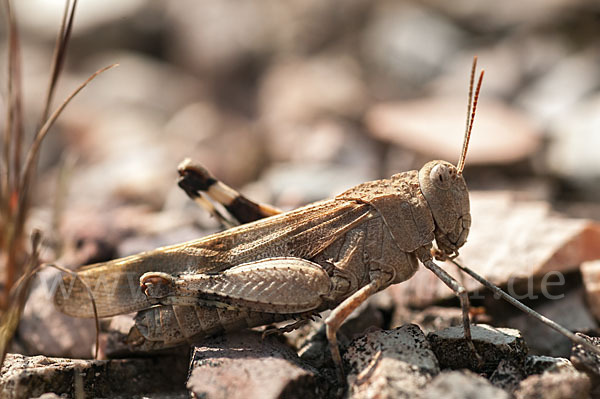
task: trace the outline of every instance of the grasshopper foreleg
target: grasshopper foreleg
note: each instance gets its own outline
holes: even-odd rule
[[[465,340],[469,348],[475,356],[480,367],[482,364],[482,359],[478,353],[473,343],[472,338],[470,325],[469,312],[470,307],[469,304],[468,292],[458,281],[448,274],[445,270],[440,267],[430,258],[422,260],[423,265],[432,272],[457,295],[460,301],[462,312],[462,317]]]

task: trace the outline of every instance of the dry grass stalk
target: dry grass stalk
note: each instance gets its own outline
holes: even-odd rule
[[[73,26],[77,0],[66,0],[61,26],[58,33],[52,61],[50,77],[39,127],[23,161],[23,126],[20,41],[14,10],[9,0],[3,0],[7,30],[8,46],[8,60],[6,104],[0,177],[0,267],[3,271],[4,280],[0,298],[0,361],[3,361],[6,350],[16,330],[32,278],[41,268],[38,254],[41,234],[35,231],[31,236],[31,250],[27,251],[25,243],[28,235],[24,228],[31,208],[31,197],[35,184],[35,174],[39,153],[44,139],[59,116],[72,99],[97,76],[117,64],[111,65],[97,71],[71,93],[54,112],[50,113],[54,93],[64,64]],[[92,303],[95,310],[95,304],[92,297]]]

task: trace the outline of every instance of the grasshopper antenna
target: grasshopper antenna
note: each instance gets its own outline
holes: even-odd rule
[[[453,259],[450,261],[457,266],[462,271],[466,273],[497,295],[505,300],[520,310],[533,317],[566,337],[576,344],[578,344],[600,356],[600,348],[594,345],[583,338],[575,334],[566,328],[553,321],[530,308],[514,298],[498,287],[473,271],[469,268],[461,265]]]
[[[470,78],[467,113],[465,132],[461,154],[457,167],[459,175],[460,173],[461,175],[464,168],[467,151],[472,129],[480,91],[485,70],[481,70],[474,96],[473,95],[473,91],[477,61],[477,56],[474,56]]]

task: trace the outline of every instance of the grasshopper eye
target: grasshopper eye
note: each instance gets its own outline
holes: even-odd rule
[[[433,183],[437,188],[445,190],[450,188],[453,173],[448,166],[440,163],[433,167],[430,173],[430,178]]]

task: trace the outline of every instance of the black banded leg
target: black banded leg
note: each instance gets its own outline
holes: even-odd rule
[[[226,208],[229,213],[241,224],[250,222],[281,213],[280,210],[269,205],[259,204],[247,198],[237,191],[216,179],[203,167],[197,164],[192,163],[191,159],[185,159],[178,167],[178,171],[180,176],[178,184],[187,194],[191,198],[214,215],[226,225],[228,221],[212,204],[202,197],[202,194],[206,195]]]

